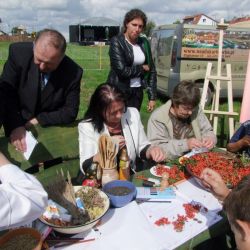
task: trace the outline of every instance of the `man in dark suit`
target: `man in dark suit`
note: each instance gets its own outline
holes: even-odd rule
[[[57,30],[46,29],[39,32],[34,43],[23,42],[11,44],[9,48],[9,57],[5,64],[0,80],[0,89],[6,97],[6,108],[5,117],[3,122],[6,136],[10,136],[10,140],[17,150],[26,151],[26,143],[25,138],[26,130],[33,125],[39,124],[43,126],[66,124],[73,122],[76,118],[78,112],[79,106],[80,83],[83,71],[81,67],[65,55],[66,45],[65,38]]]

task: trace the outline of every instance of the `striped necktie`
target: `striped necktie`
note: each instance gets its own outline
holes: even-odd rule
[[[44,89],[46,85],[45,78],[45,74],[43,73],[40,74],[40,79],[41,91],[43,91],[43,89]]]

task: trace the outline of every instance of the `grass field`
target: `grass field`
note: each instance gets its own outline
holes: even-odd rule
[[[80,107],[78,115],[78,119],[81,119],[88,105],[91,95],[96,87],[101,83],[105,82],[107,78],[109,71],[109,65],[108,46],[98,47],[100,46],[81,46],[74,44],[68,44],[66,54],[70,56],[74,60],[84,69],[84,72],[81,85],[81,100]],[[219,125],[218,134],[221,138],[219,146],[224,146],[228,138],[227,131],[228,131],[227,124],[228,124],[226,120],[220,120]],[[0,74],[2,71],[3,66],[7,58],[8,54],[8,50],[9,42],[0,42]],[[146,110],[147,96],[145,95],[141,111],[141,115],[142,121],[146,129],[146,127],[148,118],[150,114]],[[234,101],[234,109],[236,112],[240,112],[240,101]],[[160,97],[157,101],[157,106],[159,106],[166,101]],[[227,104],[222,102],[220,109],[225,111],[227,108]],[[239,117],[235,120],[238,121]],[[222,127],[222,133],[220,132]]]

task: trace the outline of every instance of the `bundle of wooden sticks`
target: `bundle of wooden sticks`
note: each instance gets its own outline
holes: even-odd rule
[[[116,159],[117,154],[119,149],[119,145],[117,141],[109,135],[104,134],[100,136],[99,141],[99,146],[100,160],[100,164],[101,168],[115,168],[117,164]]]

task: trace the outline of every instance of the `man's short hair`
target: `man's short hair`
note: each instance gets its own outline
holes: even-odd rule
[[[50,37],[50,44],[57,49],[61,51],[62,54],[64,54],[66,50],[66,41],[64,37],[61,33],[56,30],[52,29],[44,29],[40,31],[39,31],[36,36],[35,39],[34,43],[35,43],[39,40],[45,37]]]
[[[247,185],[245,186],[240,188],[232,191],[226,198],[223,205],[223,208],[227,214],[230,224],[232,224],[245,238],[243,230],[239,224],[238,225],[237,220],[239,220],[250,223],[250,185],[245,183]]]

